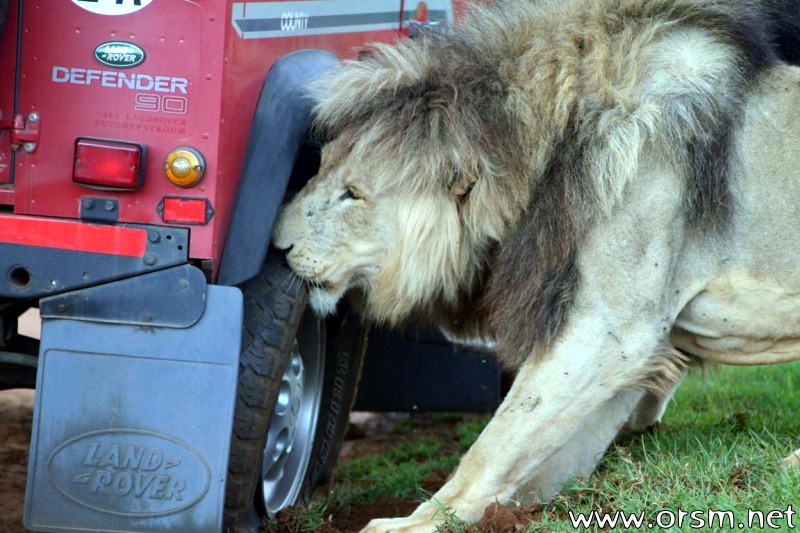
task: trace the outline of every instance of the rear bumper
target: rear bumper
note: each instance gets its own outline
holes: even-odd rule
[[[189,247],[189,231],[183,228],[137,225],[101,225],[71,220],[53,219],[5,214],[0,216],[0,297],[23,299],[36,299],[63,292],[100,284],[187,263]]]

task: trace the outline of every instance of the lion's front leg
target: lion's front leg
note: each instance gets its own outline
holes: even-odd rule
[[[466,522],[477,522],[490,503],[551,496],[572,475],[587,475],[641,400],[642,393],[634,390],[655,373],[667,366],[669,379],[680,379],[680,364],[671,367],[665,348],[671,327],[682,308],[704,283],[698,274],[680,267],[689,263],[680,255],[684,239],[682,207],[682,182],[668,172],[654,172],[645,180],[638,180],[627,192],[628,200],[602,224],[598,224],[587,237],[579,258],[580,281],[568,318],[545,354],[527,358],[502,405],[446,484],[408,518],[371,522],[364,531],[370,533],[412,533],[433,531],[443,516],[436,513],[444,506]],[[643,414],[652,421],[661,412],[646,408]]]
[[[560,450],[545,461],[537,471],[535,477],[518,492],[515,499],[522,503],[542,502],[551,500],[560,490],[566,481],[576,478],[588,478],[594,470],[599,460],[618,434],[625,422],[635,411],[645,393],[634,389],[627,389],[621,391],[589,415],[588,419]]]
[[[430,532],[444,519],[443,508],[449,509],[462,520],[472,523],[480,520],[486,507],[494,502],[507,503],[517,496],[523,499],[551,497],[564,481],[575,475],[588,475],[618,431],[628,419],[642,396],[642,392],[630,390],[661,341],[659,332],[645,329],[623,345],[614,336],[598,335],[589,320],[574,320],[571,335],[556,343],[553,350],[538,361],[531,361],[523,366],[511,390],[492,420],[466,455],[452,478],[427,502],[406,518],[373,520],[362,532],[367,533],[407,533]]]

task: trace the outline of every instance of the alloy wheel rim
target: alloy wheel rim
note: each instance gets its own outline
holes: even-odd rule
[[[301,490],[312,452],[320,410],[325,358],[324,341],[324,323],[310,312],[306,312],[293,344],[288,364],[281,380],[269,427],[262,460],[261,478],[264,507],[269,516],[274,516],[278,511],[295,503]]]

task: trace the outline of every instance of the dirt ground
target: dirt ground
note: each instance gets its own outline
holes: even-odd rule
[[[34,399],[35,395],[32,390],[12,390],[8,391],[0,391],[0,530],[4,533],[23,533],[27,531],[22,525],[22,518],[26,484],[27,464],[29,450]],[[37,310],[31,310],[20,318],[19,327],[20,332],[25,335],[38,338],[40,333],[40,322]]]
[[[418,414],[414,419],[416,428],[411,437],[407,432],[395,430],[390,416],[363,413],[354,413],[348,433],[348,437],[343,444],[339,459],[340,463],[345,460],[366,455],[384,452],[396,445],[399,439],[435,437],[446,443],[451,443],[452,447],[445,446],[439,453],[456,453],[459,439],[459,419],[445,420],[435,420],[426,414]],[[421,501],[417,498],[403,500],[384,495],[369,504],[342,508],[333,511],[329,525],[314,533],[357,533],[373,518],[406,516],[415,510]],[[486,508],[483,518],[477,525],[467,527],[465,533],[518,533],[526,529],[531,520],[539,520],[542,514],[538,505],[526,506],[510,509],[498,504],[493,504]],[[450,471],[433,471],[420,485],[426,493],[435,493],[448,479]],[[293,508],[281,512],[272,528],[268,528],[266,533],[284,533],[288,529],[283,525],[293,523]]]
[[[30,438],[34,396],[33,390],[12,390],[0,392],[0,531],[7,533],[23,533],[27,531],[22,525],[22,518],[26,481],[27,464]]]
[[[22,520],[34,398],[34,392],[30,390],[0,391],[0,533],[26,533]],[[395,418],[362,413],[354,413],[347,441],[343,443],[340,460],[385,451],[397,440],[394,430]],[[382,496],[370,504],[341,510],[334,517],[331,527],[322,533],[346,533],[359,531],[371,518],[408,515],[418,505],[418,501],[402,500]],[[516,526],[527,522],[521,512],[493,506],[487,509],[484,521],[476,530],[489,532],[516,531]],[[444,441],[457,442],[456,423],[431,424],[418,435],[427,434],[442,437]],[[435,492],[446,480],[450,472],[434,472],[423,482],[423,488],[430,493]],[[29,314],[20,322],[20,329],[26,335],[38,337],[39,331],[38,315]],[[525,510],[528,519],[535,514],[535,510]]]
[[[28,454],[34,398],[34,392],[29,390],[0,391],[0,533],[23,533],[27,531],[22,525]],[[385,451],[396,441],[396,436],[392,434],[392,425],[386,418],[356,414],[355,425],[350,438],[344,442],[340,460]],[[358,531],[373,517],[406,516],[418,505],[417,501],[403,500],[382,496],[370,504],[341,510],[333,518],[331,526],[321,533],[348,533]],[[517,524],[524,524],[537,513],[535,509],[512,511],[501,506],[492,506],[487,509],[483,522],[475,531],[498,532],[517,531]],[[454,423],[442,423],[426,428],[425,433],[456,440]],[[434,492],[447,480],[448,472],[434,472],[422,483],[425,491]]]
[[[34,399],[34,392],[30,390],[0,391],[0,473],[0,533],[23,533],[27,531],[22,525],[22,519],[26,482],[26,477]],[[390,437],[391,424],[384,421],[383,417],[371,417],[356,414],[356,438],[348,440],[343,444],[342,456],[348,458],[385,450],[396,440]],[[417,504],[413,502],[381,497],[370,505],[348,510],[335,520],[338,528],[330,531],[357,531],[371,518],[377,516],[397,516],[410,513]],[[426,490],[435,490],[446,480],[446,473],[426,479]]]

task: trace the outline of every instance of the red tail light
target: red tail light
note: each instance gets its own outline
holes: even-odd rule
[[[101,140],[80,138],[76,142],[73,176],[74,183],[92,187],[132,190],[138,188],[141,183],[143,164],[143,148],[140,144]]]

